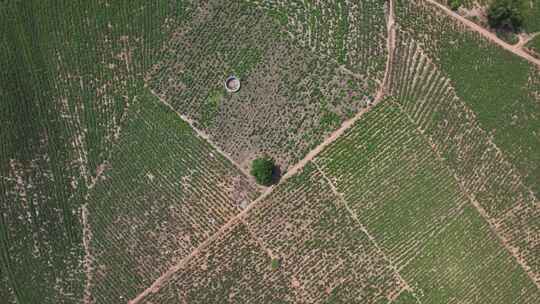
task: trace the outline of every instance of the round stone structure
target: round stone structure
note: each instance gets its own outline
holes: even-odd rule
[[[237,92],[240,88],[240,81],[237,77],[233,75],[234,76],[229,76],[225,81],[225,87],[227,91],[232,93]]]

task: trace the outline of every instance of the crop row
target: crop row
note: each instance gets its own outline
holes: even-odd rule
[[[145,301],[149,303],[175,303],[185,301],[191,303],[206,303],[226,299],[233,303],[311,303],[325,301],[329,302],[378,303],[397,294],[402,289],[398,278],[377,249],[349,214],[341,201],[332,191],[329,184],[313,164],[309,164],[303,172],[279,186],[271,195],[248,212],[238,225],[225,233],[221,238],[202,251],[184,268],[177,272],[158,293],[150,295]]]
[[[344,65],[352,71],[381,80],[384,69],[385,47],[386,38],[385,7],[383,2],[370,0],[361,2],[344,0],[322,1],[304,1],[300,0],[290,1],[279,0],[271,1],[249,0],[263,8],[272,16],[281,22],[291,36],[305,47],[318,54]]]
[[[89,199],[89,222],[92,234],[90,255],[93,259],[91,288],[92,296],[98,303],[108,303],[130,299],[150,285],[158,277],[176,262],[184,257],[238,212],[254,198],[256,191],[242,174],[234,166],[191,130],[188,124],[180,120],[178,116],[168,108],[158,103],[154,97],[148,94],[130,108],[129,116],[119,141],[108,164],[109,168],[93,190]]]
[[[206,7],[193,16],[193,27],[176,27],[168,40],[162,47],[158,62],[147,73],[146,80],[156,93],[172,104],[174,108],[193,119],[196,127],[203,129],[224,150],[240,163],[247,163],[253,155],[268,153],[284,168],[298,160],[344,120],[360,110],[372,97],[378,85],[376,80],[365,78],[341,67],[336,61],[312,52],[287,35],[279,24],[265,10],[244,2],[209,1]],[[223,81],[231,74],[235,74],[241,79],[241,90],[233,95],[225,91]]]
[[[540,148],[540,139],[537,135],[540,118],[534,114],[540,111],[538,95],[530,94],[538,89],[538,83],[532,84],[529,79],[538,79],[539,68],[495,45],[477,33],[472,31],[422,0],[415,1],[399,1],[396,6],[397,22],[405,32],[420,45],[426,56],[431,59],[451,82],[457,96],[467,105],[475,116],[479,126],[487,132],[494,143],[515,167],[522,178],[525,185],[530,188],[537,198],[540,194],[540,164],[537,153]]]
[[[531,303],[540,296],[536,287],[513,257],[508,253],[475,208],[471,206],[451,172],[439,158],[423,135],[394,101],[390,99],[383,102],[367,113],[363,119],[334,144],[314,160],[335,184],[359,219],[395,265],[402,276],[422,302],[446,302],[453,298],[465,302],[473,299],[482,303],[505,303],[512,300],[521,303]],[[509,286],[510,282],[520,287],[522,291],[516,291]],[[492,292],[496,284],[498,292]]]
[[[436,150],[460,181],[461,187],[474,198],[485,211],[490,223],[499,227],[498,231],[538,277],[540,261],[535,253],[537,245],[534,240],[525,241],[528,235],[539,233],[539,227],[533,224],[533,219],[539,216],[535,206],[536,198],[524,184],[523,179],[513,164],[509,162],[506,154],[498,149],[489,133],[482,129],[477,116],[456,93],[451,82],[424,53],[420,47],[405,32],[399,38],[399,46],[396,50],[392,93],[401,105],[404,112],[430,140]]]

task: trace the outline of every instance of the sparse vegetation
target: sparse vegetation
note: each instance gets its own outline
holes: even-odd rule
[[[271,261],[271,269],[274,271],[278,270],[281,264],[281,263],[280,259],[276,258],[273,258]]]

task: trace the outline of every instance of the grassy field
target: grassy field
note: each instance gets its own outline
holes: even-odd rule
[[[330,34],[341,15],[324,15],[334,12],[327,7],[306,9],[300,3],[264,2],[261,6],[240,1],[208,1],[193,17],[192,26],[174,28],[169,40],[163,46],[159,54],[160,60],[147,74],[147,83],[156,93],[184,114],[194,120],[196,127],[204,130],[225,151],[234,157],[237,162],[244,164],[261,154],[269,154],[285,169],[300,159],[330,132],[372,100],[382,78],[386,56],[384,37],[386,33],[382,2],[368,1],[347,14],[359,20],[350,23],[348,28],[354,36],[335,37],[338,33]],[[284,24],[280,20],[287,17],[300,19],[299,12],[309,13],[312,17],[318,16],[323,20],[315,19],[309,36],[300,35],[292,26],[303,27],[299,20]],[[222,82],[231,74],[236,74],[241,80],[241,90],[237,93],[228,95]],[[341,62],[336,59],[335,44],[342,45],[339,52],[343,53],[346,48],[352,59]],[[359,43],[359,38],[369,35],[373,36],[367,44]],[[372,13],[381,18],[373,20]],[[318,40],[322,45],[311,45]]]
[[[343,204],[314,165],[310,164],[299,174],[288,180],[239,220],[235,226],[223,234],[219,239],[203,250],[171,278],[161,290],[145,299],[144,303],[176,303],[184,301],[191,303],[206,303],[226,299],[231,303],[306,303],[310,302],[331,303],[383,303],[401,291],[402,287],[394,272],[381,253],[350,215]]]
[[[448,168],[440,161],[428,142],[393,100],[387,100],[368,113],[358,124],[314,160],[333,181],[359,219],[395,265],[406,282],[411,286],[422,303],[447,303],[453,301],[483,303],[534,303],[540,296],[537,288],[514,258],[507,252],[483,218],[471,204]]]

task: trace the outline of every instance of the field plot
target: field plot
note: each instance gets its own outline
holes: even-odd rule
[[[244,224],[238,224],[226,232],[226,234],[194,258],[167,283],[158,293],[151,294],[142,303],[154,304],[183,303],[285,303],[291,288],[290,283],[280,273],[271,268],[271,259],[268,255],[251,236]]]
[[[528,33],[532,33],[540,31],[540,2],[534,0],[532,1],[516,1],[523,6],[525,6],[522,10],[523,23],[521,30],[522,30]],[[467,16],[469,12],[473,15],[479,14],[474,10],[482,9],[484,15],[487,15],[487,10],[489,6],[494,0],[458,0],[457,3],[460,3],[460,8],[457,12],[466,16]],[[451,8],[450,2],[452,1],[444,0],[435,0],[438,2]]]
[[[403,278],[412,288],[422,303],[474,302],[479,303],[534,303],[540,296],[538,289],[516,261],[503,247],[480,215],[471,205],[450,172],[431,149],[429,143],[391,99],[382,102],[371,111],[352,129],[314,160],[336,185],[351,208],[397,268]]]
[[[464,101],[474,114],[481,128],[486,131],[494,143],[517,169],[526,186],[531,189],[536,197],[540,197],[540,157],[538,152],[540,148],[540,137],[536,134],[540,133],[540,100],[538,94],[531,94],[538,91],[538,82],[531,82],[530,79],[538,79],[539,68],[518,57],[494,45],[476,33],[469,30],[437,9],[421,0],[412,1],[397,1],[396,16],[402,30],[411,36],[421,46],[424,53],[439,66],[442,73],[451,80],[457,96]]]
[[[540,216],[537,198],[526,184],[521,172],[502,149],[498,149],[496,140],[489,131],[483,129],[480,117],[457,91],[454,87],[454,82],[450,80],[435,61],[431,60],[417,42],[407,32],[400,32],[396,50],[392,91],[405,113],[416,126],[426,135],[436,151],[460,181],[461,186],[478,204],[482,208],[486,218],[504,240],[527,270],[540,282],[540,242],[537,237],[540,233],[540,224],[536,221]],[[540,72],[532,70],[528,78],[528,88],[529,98],[538,100]],[[533,108],[523,108],[523,114],[534,120],[531,125],[525,126],[529,131],[537,132],[538,114]],[[531,161],[538,165],[538,156],[534,155]],[[535,146],[534,142],[529,146]]]
[[[347,0],[319,1],[284,0],[267,1],[247,0],[260,6],[271,16],[277,19],[285,28],[286,32],[304,47],[308,48],[316,54],[342,64],[352,71],[382,81],[386,54],[386,36],[385,11],[383,4],[379,1],[374,0],[354,1]]]
[[[148,286],[177,260],[183,258],[201,242],[249,203],[257,193],[245,177],[233,165],[193,132],[189,126],[167,107],[159,103],[154,96],[147,94],[130,107],[128,118],[122,134],[104,173],[91,193],[88,206],[88,215],[91,235],[89,254],[92,258],[90,292],[97,303],[108,303],[125,301]]]
[[[169,41],[163,45],[159,62],[148,71],[146,80],[150,88],[184,115],[194,120],[195,126],[210,135],[213,141],[240,163],[246,164],[257,155],[264,153],[273,156],[284,169],[302,157],[331,131],[337,128],[343,120],[350,117],[371,100],[382,78],[386,56],[384,48],[370,53],[370,62],[380,62],[374,67],[363,66],[366,70],[352,71],[335,59],[313,52],[289,35],[273,12],[242,1],[211,1],[202,1],[197,14],[193,14],[191,26],[174,28]],[[241,87],[238,93],[230,94],[225,91],[223,82],[232,73],[241,79]],[[373,41],[381,41],[385,32],[383,15],[376,26],[360,28],[373,36]],[[372,12],[355,7],[356,14]],[[378,10],[383,14],[383,4],[379,3]]]
[[[418,301],[412,293],[408,291],[404,291],[406,292],[403,292],[394,300],[389,301],[388,303],[399,304],[414,304],[418,303]]]
[[[80,221],[80,208],[87,192],[116,139],[127,105],[134,101],[137,74],[151,64],[151,49],[167,31],[160,28],[166,17],[176,13],[174,2],[149,3],[145,1],[115,1],[111,4],[100,1],[30,1],[3,1],[0,5],[0,114],[2,124],[0,131],[0,273],[7,278],[9,296],[0,297],[2,303],[77,303],[81,301],[84,287],[82,229]]]
[[[142,303],[207,303],[222,299],[232,303],[383,303],[398,296],[404,287],[386,260],[353,219],[317,169],[310,163],[302,173],[289,179],[238,221],[238,225],[202,251],[182,269],[157,293],[148,296]]]

